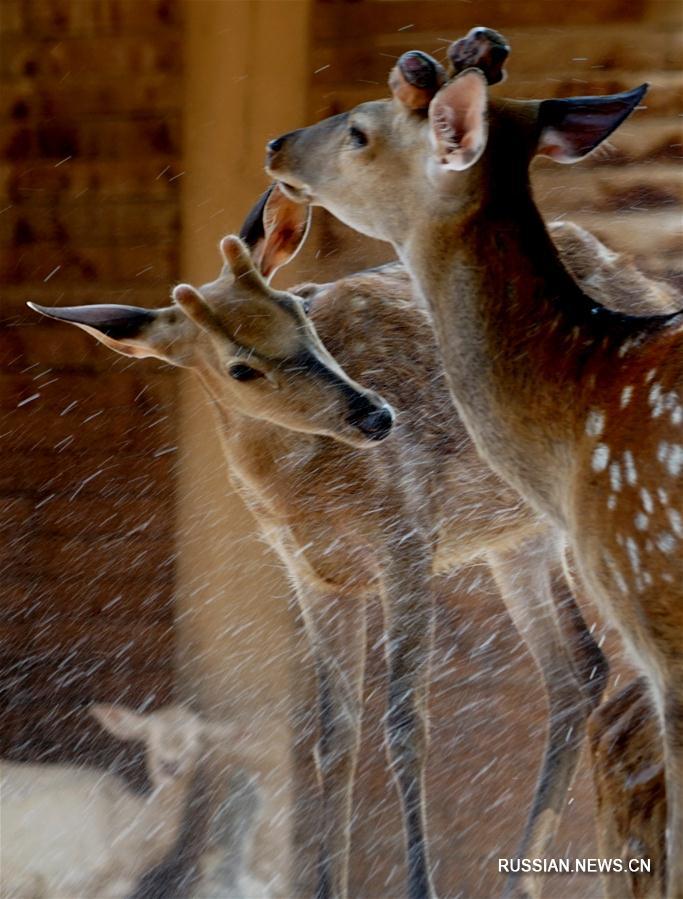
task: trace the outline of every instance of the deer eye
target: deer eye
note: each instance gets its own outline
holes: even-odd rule
[[[368,145],[368,137],[361,129],[355,126],[349,126],[349,138],[350,142],[354,148],[362,148]]]
[[[263,372],[248,365],[238,363],[230,366],[228,370],[229,375],[234,379],[238,381],[243,382],[255,380],[264,376]]]

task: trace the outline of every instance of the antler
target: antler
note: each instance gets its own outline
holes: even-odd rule
[[[427,54],[417,50],[413,50],[403,53],[389,75],[389,85],[393,94],[403,105],[412,110],[426,110],[432,98],[440,88],[447,80],[446,71],[435,59]]]
[[[466,36],[453,42],[448,49],[448,57],[452,67],[452,75],[456,75],[468,68],[474,67],[480,69],[484,74],[488,83],[492,85],[504,80],[506,76],[503,66],[510,53],[510,47],[503,35],[491,29],[479,26],[470,30]]]

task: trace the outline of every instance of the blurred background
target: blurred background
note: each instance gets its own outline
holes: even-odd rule
[[[479,23],[504,31],[512,46],[508,80],[497,93],[527,98],[616,92],[649,81],[645,105],[611,139],[609,147],[577,166],[536,165],[534,187],[547,219],[571,218],[632,257],[645,270],[683,287],[681,152],[682,20],[679,0],[279,0],[1,0],[0,264],[2,276],[0,339],[0,753],[15,760],[71,761],[118,766],[134,779],[136,755],[103,734],[83,712],[92,701],[115,701],[150,710],[173,700],[188,701],[216,718],[248,716],[254,746],[268,755],[266,818],[284,859],[308,843],[307,816],[292,811],[312,796],[310,672],[286,578],[227,479],[209,410],[195,383],[164,366],[118,359],[78,329],[38,319],[24,302],[71,305],[92,302],[165,305],[173,282],[211,280],[219,270],[218,238],[237,229],[266,182],[262,166],[265,139],[387,93],[386,77],[397,55],[416,47],[443,59],[449,42]],[[526,814],[543,741],[545,705],[534,669],[482,567],[440,582],[429,785],[437,891],[443,896],[484,897],[499,891],[496,858],[511,855]],[[377,648],[370,656],[365,745],[358,787],[352,870],[352,895],[400,897],[404,878],[398,807],[385,768],[379,728],[383,709],[382,656]],[[318,213],[308,248],[278,283],[335,276],[390,257],[387,249],[354,236]],[[556,854],[595,855],[590,782],[585,765],[571,793]],[[597,877],[550,880],[548,896],[600,896]],[[305,895],[310,869],[298,863],[292,895]],[[369,647],[382,630],[375,609]]]

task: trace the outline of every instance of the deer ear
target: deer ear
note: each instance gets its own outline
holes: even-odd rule
[[[309,229],[311,218],[311,206],[295,202],[285,195],[277,184],[266,201],[263,216],[265,239],[263,250],[259,262],[259,268],[264,277],[269,280],[278,268],[292,260],[302,247]]]
[[[187,342],[191,337],[189,324],[175,307],[152,309],[112,304],[99,304],[71,307],[46,307],[30,302],[29,308],[48,317],[73,324],[84,330],[111,349],[123,355],[139,358],[155,357],[176,365],[184,365],[187,360]]]
[[[438,161],[444,169],[459,171],[469,168],[479,159],[485,148],[488,134],[487,111],[487,85],[484,75],[477,69],[469,69],[446,85],[436,95],[429,106],[429,116],[434,153]]]
[[[560,163],[572,163],[589,154],[613,132],[636,108],[646,93],[648,85],[644,84],[630,91],[599,97],[579,97],[541,101],[538,113],[539,137],[536,153],[550,158]]]
[[[145,738],[147,731],[147,718],[121,705],[97,703],[90,708],[90,712],[93,716],[104,729],[121,740],[140,740]]]
[[[278,269],[292,260],[303,244],[310,225],[311,211],[308,205],[295,202],[286,196],[278,185],[271,185],[250,211],[240,231],[240,236],[250,249],[255,264],[263,277],[269,281]]]

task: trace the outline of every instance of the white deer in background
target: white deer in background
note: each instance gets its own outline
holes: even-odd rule
[[[181,706],[171,706],[143,715],[119,705],[95,704],[90,711],[104,729],[121,740],[144,742],[146,753],[146,769],[152,789],[146,794],[134,793],[119,776],[92,768],[61,764],[1,762],[0,843],[0,896],[7,899],[126,899],[141,875],[163,858],[175,842],[190,788],[213,745],[230,746],[238,766],[240,762],[239,735],[234,725],[208,722]]]

